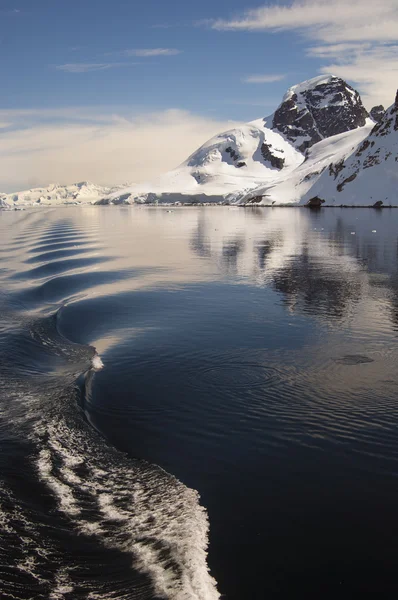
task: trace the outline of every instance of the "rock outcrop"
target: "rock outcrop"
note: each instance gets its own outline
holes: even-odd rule
[[[376,122],[380,122],[382,119],[385,112],[385,109],[382,104],[377,106],[373,107],[369,113],[371,118]]]
[[[365,125],[368,114],[357,91],[355,90],[339,77],[331,76],[327,77],[319,77],[297,85],[289,89],[284,98],[282,103],[273,115],[272,128],[280,132],[302,152],[321,140]]]

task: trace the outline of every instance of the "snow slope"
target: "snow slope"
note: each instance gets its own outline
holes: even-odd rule
[[[369,134],[350,154],[345,160],[338,161],[334,160],[332,165],[326,170],[315,184],[307,192],[302,199],[303,203],[313,196],[320,196],[329,204],[358,205],[372,205],[379,200],[386,204],[398,205],[398,91],[395,102],[385,113],[382,118],[373,128]]]
[[[375,123],[371,119],[367,119],[366,126],[340,134],[323,140],[314,145],[307,151],[305,160],[294,170],[284,178],[271,183],[267,183],[255,188],[248,193],[241,196],[238,203],[263,205],[276,204],[297,204],[314,186],[317,181],[332,162],[340,161],[352,153],[370,132]],[[311,193],[309,197],[315,194]]]
[[[238,191],[240,196],[243,190],[248,190],[265,181],[272,181],[278,178],[282,169],[284,174],[290,172],[304,160],[304,156],[277,132],[259,126],[255,123],[249,123],[220,134],[205,143],[177,168],[151,183],[131,187],[123,190],[123,194],[129,193],[137,200],[146,200],[155,197],[162,199],[162,195],[177,194],[188,196],[206,195],[210,197],[222,199],[227,198],[233,199]],[[121,195],[117,193],[110,197],[115,201]]]

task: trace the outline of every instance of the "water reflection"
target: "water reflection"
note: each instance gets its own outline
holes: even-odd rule
[[[360,301],[369,296],[375,302],[381,300],[389,302],[392,319],[396,323],[398,308],[398,287],[397,264],[398,242],[395,213],[391,216],[373,211],[346,211],[339,209],[314,213],[307,210],[256,208],[249,211],[203,211],[198,215],[197,227],[193,230],[190,247],[192,251],[203,258],[211,258],[227,278],[235,277],[237,282],[243,278],[246,283],[269,287],[281,294],[284,303],[292,310],[308,312],[328,320],[343,319],[352,312]]]

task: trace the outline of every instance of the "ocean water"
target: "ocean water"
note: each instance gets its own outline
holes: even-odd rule
[[[386,210],[262,208],[204,207],[87,207],[43,208],[0,214],[0,593],[3,599],[253,600],[273,598],[392,598],[397,594],[398,524],[398,346],[398,211]]]

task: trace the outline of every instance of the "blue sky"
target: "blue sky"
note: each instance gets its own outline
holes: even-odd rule
[[[241,10],[242,2],[213,0],[192,3],[185,0],[148,0],[142,1],[110,0],[37,0],[11,1],[1,3],[10,14],[1,16],[1,61],[7,92],[5,107],[35,107],[111,105],[132,105],[153,109],[178,108],[203,113],[209,112],[217,117],[244,120],[253,118],[278,104],[287,86],[315,75],[321,63],[316,59],[302,60],[303,40],[287,32],[277,35],[260,33],[219,31],[198,23],[204,20],[225,17]],[[271,85],[246,84],[241,80],[253,74],[284,74],[286,78]],[[135,56],[132,52],[142,49],[169,49],[181,52],[175,55]],[[79,73],[60,70],[61,65],[87,65],[87,72]],[[13,7],[18,7],[20,13],[12,13]]]
[[[0,0],[0,29],[2,88],[0,115],[0,190],[49,183],[55,174],[64,184],[69,178],[94,178],[97,172],[88,159],[86,172],[82,161],[90,152],[88,142],[99,136],[105,144],[99,162],[108,161],[105,168],[97,167],[101,183],[142,180],[178,164],[199,144],[232,121],[245,121],[267,115],[275,109],[287,87],[323,72],[333,72],[345,78],[362,92],[368,107],[379,101],[391,105],[398,80],[398,48],[395,41],[398,24],[398,0],[379,0],[378,8],[369,0],[311,0],[268,2],[253,0],[202,0],[199,4],[180,0],[15,0]],[[157,123],[163,140],[173,141],[177,126],[179,147],[169,151],[167,158],[151,156],[151,146],[145,146]],[[112,126],[119,136],[123,127],[136,137],[127,163],[128,144],[125,138],[119,148],[125,158],[111,158],[119,149],[116,137],[110,140]],[[73,167],[73,153],[63,157],[55,140],[62,138],[62,151],[73,144],[62,127],[74,132],[76,163]],[[42,167],[52,147],[54,153],[51,171]],[[56,155],[66,163],[64,170],[56,166]],[[180,128],[186,122],[186,137]],[[145,134],[145,121],[150,129]]]

